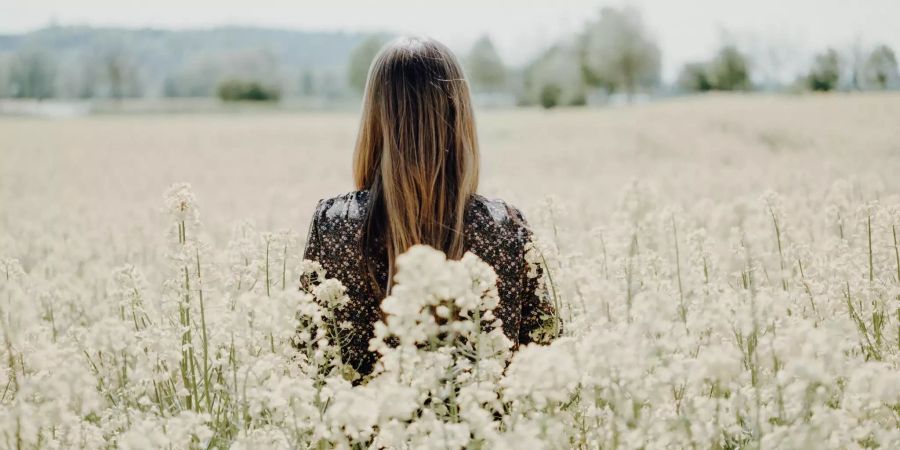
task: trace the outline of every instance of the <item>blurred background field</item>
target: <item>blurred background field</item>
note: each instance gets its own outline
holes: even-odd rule
[[[485,163],[482,191],[527,205],[556,194],[590,206],[581,209],[586,223],[614,207],[607,197],[637,178],[676,200],[724,199],[769,188],[810,193],[846,176],[892,185],[899,149],[900,76],[895,51],[900,45],[900,35],[887,19],[900,12],[893,2],[874,1],[852,8],[837,2],[692,2],[689,6],[660,1],[626,2],[578,1],[524,6],[512,1],[483,2],[463,1],[426,9],[404,0],[377,5],[352,1],[316,6],[263,1],[257,5],[162,1],[132,9],[91,0],[76,6],[37,0],[0,19],[0,166],[4,221],[8,224],[37,210],[72,216],[113,216],[144,211],[172,181],[191,181],[220,228],[239,218],[251,218],[264,228],[303,227],[314,200],[350,189],[349,163],[368,66],[384,43],[402,34],[429,34],[447,43],[460,58],[476,103]]]
[[[529,212],[547,197],[559,197],[574,208],[585,231],[603,221],[623,191],[635,180],[655,188],[663,200],[686,206],[701,201],[728,202],[745,195],[761,195],[767,188],[796,196],[822,196],[837,179],[855,180],[887,192],[900,192],[900,125],[900,94],[856,94],[794,96],[718,94],[604,109],[495,109],[478,112],[478,122],[483,154],[482,193],[509,199]],[[39,218],[51,227],[76,221],[133,227],[156,215],[161,193],[174,181],[191,181],[203,207],[209,230],[225,239],[232,223],[248,218],[264,229],[292,228],[303,233],[316,200],[352,190],[350,164],[358,117],[350,112],[269,112],[261,113],[227,113],[179,115],[99,115],[60,120],[21,117],[0,119],[3,150],[0,154],[0,199],[4,229],[14,230]]]

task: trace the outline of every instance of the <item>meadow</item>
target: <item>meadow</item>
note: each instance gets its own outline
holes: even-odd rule
[[[0,448],[604,448],[897,448],[900,444],[900,121],[900,94],[835,94],[818,96],[713,95],[602,109],[484,110],[477,115],[482,154],[481,194],[505,199],[521,209],[539,237],[527,263],[545,265],[542,291],[557,304],[566,333],[549,346],[530,346],[514,354],[489,319],[496,296],[491,269],[473,257],[453,262],[426,248],[413,248],[398,267],[398,290],[382,304],[390,319],[378,331],[382,362],[376,375],[357,387],[336,354],[343,328],[332,319],[345,302],[340,284],[330,279],[298,291],[299,282],[320,270],[300,258],[315,201],[351,190],[350,161],[358,117],[345,112],[152,115],[104,115],[58,120],[0,117]],[[429,311],[449,307],[468,320],[437,325]]]

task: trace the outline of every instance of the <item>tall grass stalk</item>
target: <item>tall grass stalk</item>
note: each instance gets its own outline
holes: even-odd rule
[[[868,252],[869,279],[870,283],[874,282],[874,272],[873,257],[872,234],[872,221],[871,212],[867,216],[867,230]]]
[[[204,297],[204,291],[201,272],[201,267],[199,249],[198,247],[195,254],[196,262],[196,273],[198,285],[198,296],[201,319],[201,331],[203,362],[203,373],[204,395],[206,402],[206,411],[212,411],[212,401],[209,388],[210,381],[209,364],[209,345],[208,330],[206,320]]]
[[[674,215],[672,215],[671,220],[673,233],[675,256],[677,282],[679,293],[679,315],[687,330],[687,312],[684,297],[684,291],[681,274],[680,261],[680,254],[679,249],[677,228]]]
[[[900,283],[900,245],[898,245],[898,240],[897,236],[896,225],[892,225],[893,246],[895,253],[895,260],[896,268],[897,282]]]
[[[784,257],[781,234],[781,230],[778,219],[771,205],[769,207],[769,211],[771,215],[774,227],[776,237],[777,247],[779,255],[780,273],[780,277],[783,291],[787,291],[788,287],[786,269],[786,265]]]

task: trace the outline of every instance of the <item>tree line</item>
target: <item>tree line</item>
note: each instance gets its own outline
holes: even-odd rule
[[[638,95],[693,93],[712,91],[750,91],[765,88],[753,82],[754,60],[734,43],[725,43],[709,60],[689,62],[682,67],[674,83],[667,86],[662,85],[660,46],[644,22],[640,11],[631,7],[618,8],[606,7],[580,31],[560,42],[553,44],[524,67],[514,68],[506,65],[488,36],[479,37],[463,58],[466,73],[476,94],[503,93],[513,96],[519,105],[538,104],[546,108],[562,105],[584,105],[590,95],[598,95],[601,99],[620,94],[629,100]],[[816,56],[808,70],[778,88],[785,91],[878,90],[900,88],[897,58],[887,45],[877,45],[868,54],[857,49],[851,57],[842,56],[836,49],[827,49]],[[389,36],[372,36],[356,48],[351,56],[348,71],[351,88],[359,92],[363,89],[369,65]]]
[[[393,35],[384,33],[354,36],[304,37],[303,46],[316,41],[316,48],[329,49],[316,59],[298,62],[306,47],[298,49],[288,32],[240,30],[237,38],[225,30],[208,39],[216,38],[210,51],[185,55],[182,61],[159,67],[147,62],[164,57],[115,38],[89,44],[87,50],[65,61],[51,48],[29,45],[4,54],[0,39],[0,97],[45,98],[218,97],[225,101],[276,101],[284,96],[299,97],[354,98],[363,90],[369,66],[379,50]],[[539,105],[549,108],[560,105],[581,105],[620,96],[627,100],[643,95],[661,95],[715,91],[748,91],[773,88],[754,81],[754,72],[764,70],[765,62],[755,59],[735,43],[725,43],[707,60],[684,63],[673,83],[662,82],[662,55],[659,43],[637,9],[606,7],[577,31],[546,48],[523,67],[507,66],[488,35],[478,39],[460,56],[476,97],[483,99],[498,95],[520,105]],[[887,45],[878,45],[870,49],[856,48],[849,56],[832,48],[815,55],[809,67],[790,82],[782,82],[775,88],[788,91],[879,90],[900,88],[896,55]],[[335,46],[324,45],[330,39],[341,41]]]
[[[28,98],[99,99],[212,97],[270,100],[285,96],[317,96],[333,98],[342,96],[347,89],[344,79],[348,54],[368,36],[360,33],[322,32],[236,27],[227,27],[199,30],[162,30],[54,26],[19,35],[0,35],[0,97]]]
[[[588,95],[599,95],[601,100],[620,93],[628,100],[639,94],[656,95],[693,93],[711,91],[749,91],[773,88],[754,83],[754,59],[733,43],[726,43],[706,61],[684,63],[674,84],[663,85],[661,81],[661,51],[658,43],[644,22],[640,11],[631,7],[619,8],[606,7],[573,36],[550,47],[519,72],[506,70],[486,37],[476,42],[467,60],[469,77],[476,86],[504,87],[500,80],[519,79],[521,83],[505,86],[514,91],[520,104],[539,104],[547,108],[559,105],[580,105],[586,103]],[[827,49],[815,56],[810,66],[792,81],[785,82],[775,88],[784,91],[881,90],[900,88],[897,59],[892,49],[885,45],[877,45],[868,52],[858,47],[849,55],[841,55],[835,48]]]

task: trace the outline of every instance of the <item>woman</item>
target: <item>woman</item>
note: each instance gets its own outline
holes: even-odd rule
[[[352,323],[352,333],[341,358],[363,376],[371,372],[378,355],[368,350],[375,323],[381,319],[380,302],[391,290],[395,258],[414,244],[426,244],[445,252],[450,259],[460,259],[466,250],[473,252],[496,270],[500,303],[494,314],[503,321],[503,330],[515,346],[548,339],[547,325],[555,322],[553,305],[537,293],[538,279],[529,277],[524,252],[531,233],[520,211],[500,200],[490,200],[476,193],[479,168],[479,151],[469,90],[456,58],[446,46],[428,38],[402,38],[387,45],[377,56],[369,71],[353,164],[356,191],[319,201],[311,224],[304,258],[320,262],[330,278],[336,278],[345,285],[351,303],[340,310],[338,320]]]

